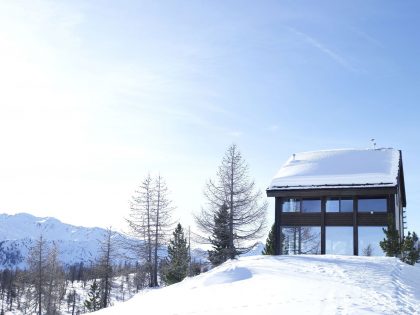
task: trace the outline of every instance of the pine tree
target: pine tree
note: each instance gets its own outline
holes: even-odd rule
[[[88,311],[89,312],[93,312],[98,310],[101,309],[101,292],[96,280],[94,280],[90,287],[88,294],[88,299],[84,300],[84,305]]]
[[[189,247],[181,224],[178,224],[174,232],[173,233],[173,237],[170,241],[168,248],[168,259],[167,259],[163,274],[165,283],[169,285],[182,281],[186,277],[188,273],[188,267],[190,258],[189,255]]]
[[[232,257],[231,249],[229,245],[230,240],[229,235],[230,232],[229,227],[229,214],[228,207],[224,204],[214,216],[214,230],[209,240],[212,245],[213,249],[208,251],[208,255],[209,259],[213,266],[218,266]]]
[[[386,253],[386,256],[395,257],[399,257],[401,261],[402,261],[408,264],[413,265],[418,262],[420,262],[420,253],[419,242],[417,234],[414,231],[412,235],[410,230],[407,235],[401,239],[398,232],[395,227],[393,223],[392,217],[390,215],[389,220],[388,229],[383,228],[386,238],[380,242],[381,249]]]
[[[418,242],[418,238],[416,233],[411,234],[411,232],[408,232],[408,235],[405,237],[401,247],[401,260],[406,263],[412,265],[420,261],[420,250],[417,246]]]
[[[266,241],[266,244],[262,252],[263,255],[275,255],[275,225],[273,224]]]
[[[399,257],[401,253],[401,241],[399,233],[396,229],[393,220],[391,216],[390,216],[388,220],[388,226],[387,228],[383,228],[383,232],[385,233],[385,238],[381,241],[380,242],[380,246],[387,256],[392,257]]]
[[[259,239],[265,226],[265,219],[267,206],[267,202],[261,202],[262,197],[262,193],[255,188],[255,182],[249,179],[248,171],[248,167],[241,154],[237,146],[233,144],[227,150],[217,171],[216,180],[210,179],[207,183],[204,195],[207,201],[206,207],[202,208],[201,212],[195,216],[196,223],[201,231],[207,235],[202,237],[202,241],[208,241],[208,235],[212,235],[216,230],[214,216],[222,206],[226,206],[228,214],[228,244],[227,251],[229,258],[233,259],[238,255],[247,252],[255,246],[255,241]]]

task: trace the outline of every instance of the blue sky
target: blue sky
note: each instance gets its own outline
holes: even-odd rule
[[[2,147],[0,159],[0,211],[10,213],[25,211],[42,216],[55,216],[66,222],[82,225],[123,226],[123,217],[128,214],[128,200],[147,172],[160,173],[167,179],[177,211],[175,217],[185,224],[192,224],[191,213],[199,210],[203,203],[202,192],[206,180],[214,175],[227,146],[233,142],[238,144],[250,166],[251,175],[263,192],[280,166],[294,152],[335,148],[367,148],[374,137],[379,147],[394,147],[403,151],[408,203],[408,228],[420,232],[420,173],[417,166],[420,154],[419,144],[420,54],[420,4],[416,1],[259,1],[155,1],[67,1],[4,1],[0,3],[0,137]]]

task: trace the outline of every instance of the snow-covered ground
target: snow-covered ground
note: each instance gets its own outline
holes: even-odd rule
[[[153,312],[153,314],[242,314],[405,314],[420,314],[420,266],[409,266],[394,258],[376,257],[335,256],[331,255],[315,256],[264,256],[244,257],[224,264],[208,272],[169,287],[141,292],[130,300],[110,308],[99,311],[97,315],[126,314],[137,314]]]

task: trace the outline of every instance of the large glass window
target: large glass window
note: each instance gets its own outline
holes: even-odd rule
[[[321,200],[319,199],[303,199],[302,202],[302,212],[321,212]]]
[[[287,199],[283,201],[282,207],[282,211],[285,212],[300,212],[300,200],[296,199]]]
[[[282,249],[283,254],[287,254],[291,255],[296,254],[321,254],[321,231],[320,227],[282,227],[283,251]]]
[[[287,199],[283,201],[282,207],[282,211],[285,212],[306,212],[304,213],[313,212],[321,212],[321,200],[319,199]]]
[[[359,225],[358,232],[358,248],[360,256],[383,256],[385,255],[379,244],[385,237],[385,235],[382,229],[384,227],[360,227]]]
[[[340,202],[340,212],[353,212],[353,199],[341,199]]]
[[[353,255],[353,227],[326,227],[326,254],[347,255]]]
[[[326,202],[326,212],[339,212],[340,208],[340,200],[335,198],[328,198]]]
[[[359,198],[358,201],[358,211],[361,212],[387,212],[387,199],[385,198]]]
[[[353,201],[352,199],[338,198],[328,198],[326,202],[326,212],[352,212],[353,210]]]

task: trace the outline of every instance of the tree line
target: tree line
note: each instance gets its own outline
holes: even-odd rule
[[[15,309],[19,310],[24,314],[60,314],[64,312],[74,315],[98,310],[110,306],[116,296],[124,300],[145,287],[156,287],[162,285],[168,285],[181,281],[186,277],[196,275],[209,267],[201,262],[191,258],[191,233],[195,242],[209,245],[208,258],[212,266],[216,266],[251,249],[264,232],[267,203],[262,200],[262,192],[256,189],[254,181],[249,178],[248,167],[236,145],[231,145],[227,150],[216,173],[215,177],[207,181],[204,192],[206,203],[194,216],[199,230],[187,233],[181,223],[172,221],[172,213],[175,208],[171,200],[168,187],[163,177],[147,175],[134,193],[130,202],[130,211],[126,220],[128,228],[128,241],[122,242],[109,227],[100,243],[100,251],[97,261],[89,266],[82,264],[64,266],[58,259],[59,247],[55,244],[49,244],[41,235],[29,252],[27,259],[27,270],[3,270],[0,279],[0,315]],[[123,246],[126,250],[127,255],[125,264],[116,265],[116,248]]]

